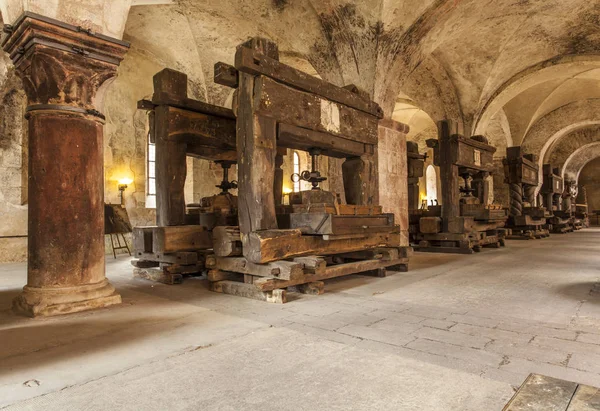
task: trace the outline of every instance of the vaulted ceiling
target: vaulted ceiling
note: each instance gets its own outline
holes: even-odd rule
[[[267,36],[279,44],[283,61],[339,85],[353,83],[371,94],[388,115],[411,126],[409,138],[421,142],[435,137],[435,122],[442,119],[456,120],[466,135],[486,134],[502,156],[507,146],[523,144],[530,152],[540,155],[540,163],[577,152],[577,133],[597,133],[600,90],[600,2],[585,0],[422,0],[193,0],[0,0],[0,9],[6,23],[26,9],[69,21],[85,18],[96,30],[131,41],[133,49],[128,58],[176,68],[188,73],[194,96],[218,104],[228,104],[231,91],[212,82],[212,67],[217,60],[232,63],[235,46],[252,36]],[[561,144],[562,140],[572,138],[575,144]]]

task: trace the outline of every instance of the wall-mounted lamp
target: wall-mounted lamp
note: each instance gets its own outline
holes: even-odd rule
[[[130,184],[134,181],[133,180],[129,178],[118,179],[118,187],[121,205],[124,205],[124,195],[123,195],[125,190],[128,186]]]

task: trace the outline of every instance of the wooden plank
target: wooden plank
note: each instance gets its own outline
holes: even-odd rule
[[[398,248],[376,248],[369,250],[363,250],[351,253],[347,253],[338,255],[336,256],[346,259],[369,260],[379,260],[386,261],[397,260],[401,257]]]
[[[577,388],[577,384],[575,383],[536,374],[530,374],[523,384],[502,411],[520,411],[533,410],[556,411],[566,411],[569,404]]]
[[[157,227],[153,229],[153,253],[172,253],[186,251],[191,251],[209,249],[213,247],[212,237],[212,233],[206,230],[203,226],[193,225],[179,226]]]
[[[407,263],[408,259],[400,259],[391,261],[374,260],[370,260],[347,263],[330,266],[321,274],[305,274],[302,279],[288,281],[275,279],[261,278],[256,279],[253,285],[261,291],[265,291],[293,286],[300,284],[315,282],[338,277],[370,271],[381,268]]]
[[[253,284],[249,284],[238,282],[224,280],[226,281],[211,282],[210,287],[211,291],[254,299],[274,303],[282,304],[287,302],[286,294],[286,290],[278,289],[264,292],[259,289]]]
[[[260,115],[275,119],[279,122],[317,131],[342,136],[346,139],[362,143],[375,145],[379,141],[377,132],[378,122],[377,118],[351,108],[321,98],[315,94],[311,94],[294,89],[277,82],[267,77],[261,76],[256,79],[256,112]]]
[[[321,281],[316,281],[318,282],[313,282],[304,284],[300,284],[296,286],[296,290],[300,293],[310,295],[320,295],[324,293],[324,288],[325,284]]]
[[[156,155],[155,159],[157,218],[157,224],[161,226],[173,226],[185,224],[185,200],[184,189],[187,172],[186,155],[186,144],[182,142],[170,141],[168,135],[169,107],[161,106],[155,109],[155,130],[156,136],[155,151]]]
[[[150,261],[160,263],[185,264],[196,264],[200,259],[197,252],[178,252],[169,254],[159,253],[153,253],[135,252],[135,256],[141,261]]]
[[[368,114],[377,118],[383,118],[383,110],[374,102],[368,99],[363,98],[360,94],[336,86],[328,82],[309,75],[308,74],[281,63],[276,59],[269,57],[245,47],[239,47],[236,53],[235,60],[235,67],[239,70],[250,74],[267,76],[296,89],[306,91],[325,98],[332,101],[355,109]]]
[[[326,240],[320,236],[303,236],[300,230],[290,230],[270,230],[251,232],[248,238],[248,244],[243,246],[245,257],[250,261],[256,263],[265,263],[278,260],[309,255],[326,255],[350,252],[379,247],[401,247],[401,233],[370,234],[362,235],[358,238],[352,237]]]
[[[579,385],[566,411],[600,411],[600,389],[598,388],[585,385]]]
[[[253,275],[256,276],[276,278],[284,279],[288,280],[297,278],[303,275],[304,271],[301,263],[285,261],[277,261],[265,264],[255,264],[246,260],[244,257],[226,257],[208,256],[206,264],[208,268]]]
[[[241,73],[238,101],[237,139],[238,161],[238,210],[239,224],[244,255],[245,256],[250,234],[254,231],[276,229],[277,225],[274,197],[273,193],[276,149],[276,120],[255,115],[255,78],[247,73]]]
[[[344,158],[352,156],[360,156],[366,152],[365,144],[361,142],[350,140],[343,137],[324,132],[317,131],[299,127],[290,124],[280,123],[278,129],[278,145],[282,147],[307,151],[314,147],[320,147],[323,151],[322,155],[338,158]]]

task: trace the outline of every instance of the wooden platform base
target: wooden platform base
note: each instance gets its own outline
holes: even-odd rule
[[[506,237],[507,239],[512,240],[526,240],[539,239],[546,238],[550,236],[550,232],[541,225],[537,226],[511,227],[512,234]]]
[[[191,264],[163,263],[155,261],[151,261],[138,259],[130,262],[134,266],[133,275],[135,277],[171,285],[182,283],[184,276],[200,276],[205,268],[204,261],[197,261]]]
[[[391,271],[407,272],[408,268],[408,258],[400,257],[397,249],[379,249],[377,250],[366,250],[362,253],[349,253],[325,257],[313,256],[297,258],[292,261],[280,261],[259,266],[255,266],[248,262],[244,265],[241,258],[221,258],[213,260],[208,259],[208,265],[215,267],[227,267],[230,271],[214,268],[209,271],[207,276],[212,291],[276,303],[285,303],[287,291],[294,291],[306,294],[318,295],[324,292],[324,280],[355,274],[372,275],[378,277],[385,277]],[[278,273],[268,271],[273,269],[275,264],[287,267],[286,279],[281,278],[282,270]],[[372,259],[360,259],[370,255]]]
[[[499,248],[505,246],[505,240],[511,233],[511,229],[501,229],[490,230],[483,232],[475,232],[460,234],[445,233],[429,234],[418,234],[416,237],[420,240],[418,246],[415,247],[415,251],[424,252],[467,254],[471,254],[475,252],[480,252],[484,247],[489,248]]]

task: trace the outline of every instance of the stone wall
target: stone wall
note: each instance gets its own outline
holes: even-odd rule
[[[580,173],[579,180],[579,186],[584,186],[587,192],[588,208],[592,213],[595,210],[600,210],[600,158],[596,158],[587,164]]]
[[[10,262],[25,261],[27,253],[27,160],[27,123],[24,118],[24,112],[26,105],[26,97],[22,89],[22,85],[6,55],[2,53],[0,57],[0,262]]]

